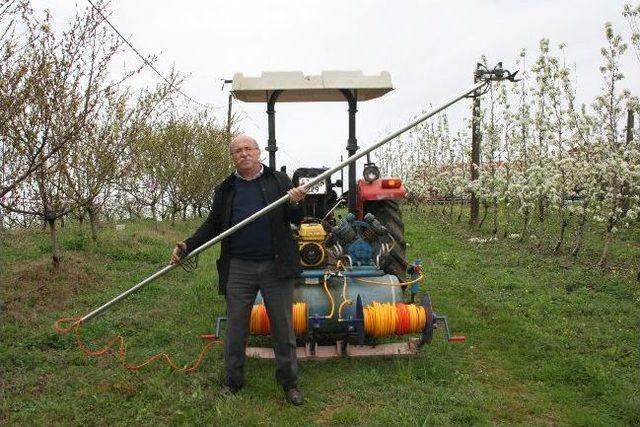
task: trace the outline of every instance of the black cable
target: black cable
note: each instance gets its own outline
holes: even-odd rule
[[[489,90],[490,85],[491,81],[490,80],[486,80],[484,85],[478,88],[477,90],[470,94],[465,96],[465,98],[474,98],[486,94]]]
[[[211,105],[204,104],[194,99],[185,93],[171,82],[152,65],[130,42],[123,36],[107,18],[102,12],[91,0],[87,0],[92,7],[113,30],[131,49],[143,62],[147,65],[163,80],[172,87],[179,93],[187,99],[196,104],[202,107],[207,108],[212,108],[217,109],[222,108]]]
[[[199,255],[197,255],[187,260],[181,261],[180,264],[183,269],[187,272],[191,272],[195,271],[198,267],[198,263]]]

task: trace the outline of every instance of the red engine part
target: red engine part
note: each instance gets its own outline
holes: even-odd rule
[[[406,198],[407,192],[400,178],[396,177],[383,177],[385,178],[380,178],[370,183],[363,179],[358,180],[357,185],[356,215],[359,220],[362,220],[364,213],[364,206],[365,202],[372,201],[402,199]]]

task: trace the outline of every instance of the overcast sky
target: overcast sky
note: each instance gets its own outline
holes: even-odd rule
[[[157,68],[166,74],[174,62],[178,71],[192,75],[182,89],[200,102],[218,106],[217,117],[225,121],[227,91],[221,91],[220,79],[232,77],[236,71],[255,77],[263,71],[299,70],[311,75],[324,70],[362,70],[366,75],[389,71],[395,90],[381,98],[358,104],[357,137],[360,146],[367,146],[408,121],[430,103],[436,105],[471,85],[474,66],[483,53],[491,64],[501,60],[506,68],[514,68],[520,49],[527,48],[530,62],[536,58],[539,39],[549,38],[554,49],[561,43],[567,44],[566,59],[577,71],[578,101],[590,103],[603,85],[598,69],[601,62],[600,47],[604,46],[604,22],[611,21],[617,31],[629,38],[630,30],[622,14],[624,1],[613,0],[587,1],[519,1],[515,0],[421,1],[358,1],[336,0],[308,1],[138,1],[112,0],[110,20],[143,54],[159,54]],[[276,104],[276,134],[278,146],[278,165],[287,164],[290,174],[295,166],[334,166],[345,151],[347,136],[347,103]],[[264,104],[246,104],[236,101],[234,107],[241,117],[240,128],[266,145],[267,121]],[[640,61],[630,48],[623,69],[627,78],[623,85],[640,95]],[[49,8],[60,25],[75,8],[72,2],[32,0],[36,9]],[[448,112],[453,126],[469,114],[469,101],[464,101]],[[137,84],[154,84],[158,78],[149,72],[143,74]],[[132,55],[125,59],[131,67],[139,61]],[[83,0],[77,0],[78,8],[87,5]]]

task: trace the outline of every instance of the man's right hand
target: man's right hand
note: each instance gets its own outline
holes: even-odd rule
[[[184,241],[180,241],[178,242],[177,242],[175,247],[171,254],[171,258],[170,263],[171,265],[175,265],[179,263],[184,256],[186,255],[187,251],[187,246],[185,242]]]

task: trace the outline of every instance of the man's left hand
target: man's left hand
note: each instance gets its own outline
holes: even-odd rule
[[[290,202],[293,204],[297,203],[303,200],[307,193],[307,190],[302,187],[304,186],[299,186],[289,190],[288,193],[290,197]]]

